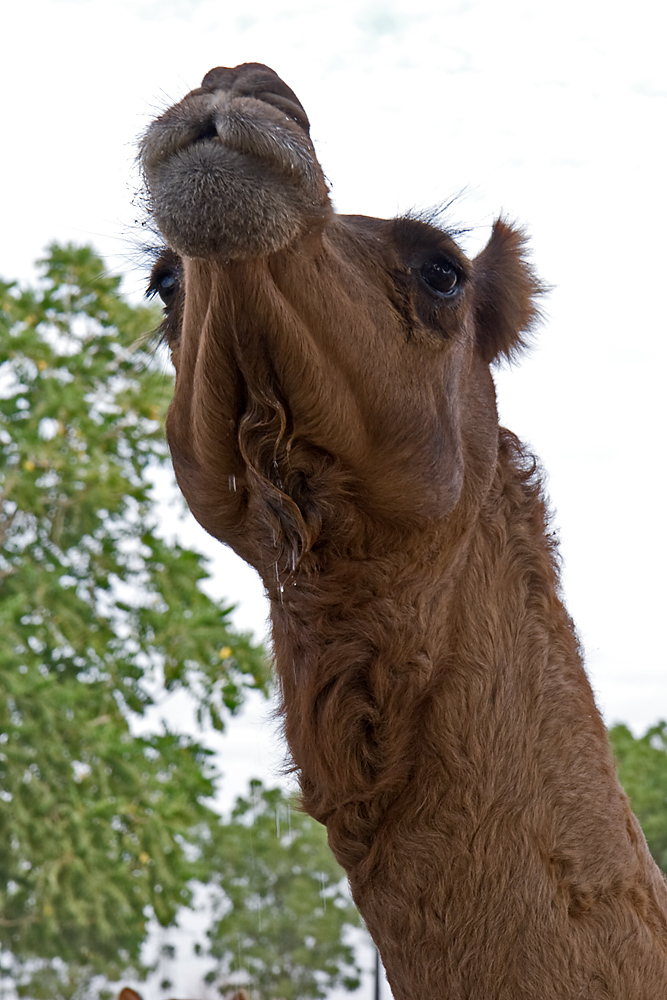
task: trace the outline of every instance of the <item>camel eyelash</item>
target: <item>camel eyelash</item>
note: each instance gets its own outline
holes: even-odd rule
[[[172,306],[177,294],[179,286],[179,275],[177,269],[171,266],[167,266],[157,271],[151,278],[146,294],[149,299],[153,299],[156,295],[159,296],[167,310]]]
[[[178,324],[174,322],[174,307],[178,300],[178,295],[180,288],[180,267],[170,262],[165,262],[158,260],[152,271],[145,293],[145,297],[151,300],[158,296],[163,304],[163,320],[154,332],[154,342],[156,351],[163,347],[171,349],[178,338]]]

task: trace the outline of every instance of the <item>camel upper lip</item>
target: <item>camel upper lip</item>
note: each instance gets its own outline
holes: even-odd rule
[[[292,101],[280,95],[265,94],[261,96],[237,94],[220,90],[204,91],[200,89],[193,92],[151,124],[141,144],[140,157],[147,176],[165,166],[174,158],[198,147],[214,149],[217,145],[235,153],[257,158],[288,176],[312,174],[314,154],[308,133],[309,124],[304,112]]]
[[[201,85],[152,123],[142,141],[140,154],[144,169],[148,174],[164,165],[174,156],[199,145],[210,147],[210,141],[236,153],[253,156],[291,175],[310,171],[307,162],[315,157],[309,137],[310,124],[305,111],[296,95],[272,69],[260,63],[246,63],[235,67],[216,67],[205,75]]]
[[[310,128],[309,120],[305,112],[300,104],[280,95],[263,93],[261,96],[257,96],[256,98],[284,113],[287,118],[293,121],[307,134],[309,134]]]
[[[218,67],[209,71],[202,80],[201,91],[209,93],[224,92],[236,97],[252,97],[257,100],[262,101],[282,111],[295,122],[308,134],[310,129],[310,124],[304,108],[293,90],[271,69],[264,64],[254,63],[246,63],[233,68]]]

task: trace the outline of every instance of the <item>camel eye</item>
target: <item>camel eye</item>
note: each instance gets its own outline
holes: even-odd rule
[[[178,288],[178,274],[175,269],[169,268],[157,271],[152,277],[146,295],[151,298],[158,295],[167,309],[173,304]]]
[[[167,272],[158,279],[156,285],[156,292],[166,307],[169,306],[173,300],[176,292],[177,282],[175,274],[171,272]]]
[[[446,298],[453,297],[457,292],[459,285],[459,273],[455,266],[444,256],[439,256],[427,260],[421,267],[419,272],[424,282],[438,295]]]

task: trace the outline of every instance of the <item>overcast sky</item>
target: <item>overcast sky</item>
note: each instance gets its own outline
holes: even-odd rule
[[[546,305],[547,321],[530,356],[498,377],[501,417],[542,457],[562,544],[565,601],[579,628],[594,688],[607,721],[625,720],[638,732],[667,713],[665,539],[665,294],[667,211],[667,80],[665,4],[656,0],[558,0],[335,0],[261,0],[238,5],[225,0],[23,0],[2,6],[3,59],[0,68],[3,138],[0,276],[25,280],[32,262],[52,239],[91,243],[127,275],[126,290],[137,295],[147,277],[135,250],[141,242],[141,212],[132,202],[139,182],[134,163],[136,138],[158,112],[193,88],[210,67],[257,60],[272,65],[298,94],[311,118],[312,133],[339,211],[384,216],[441,202],[460,192],[451,220],[471,227],[466,248],[476,253],[499,211],[527,226],[538,271],[553,288]],[[231,726],[226,745],[227,794],[242,790],[249,772],[274,776],[280,746],[263,708]],[[267,612],[255,576],[228,553],[219,557],[216,591],[242,601],[237,621],[262,633]],[[212,549],[192,527],[187,536]]]

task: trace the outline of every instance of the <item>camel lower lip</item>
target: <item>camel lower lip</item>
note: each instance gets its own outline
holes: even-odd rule
[[[197,146],[201,146],[207,144],[214,146],[222,143],[222,140],[216,131],[216,134],[207,134],[197,138],[191,143],[189,147],[184,147],[185,149]]]
[[[275,146],[276,157],[260,157],[251,150],[239,151],[218,138],[207,137],[166,152],[163,158],[155,158],[150,169],[146,171],[153,217],[169,246],[187,257],[223,259],[256,257],[297,238],[301,224],[299,218],[316,217],[328,211],[328,201],[322,199],[318,202],[304,194],[297,180],[305,187],[303,179],[307,171],[291,151],[285,150],[281,161]],[[244,179],[248,176],[267,184],[271,177],[284,176],[283,192],[269,203],[256,195],[256,188]]]

